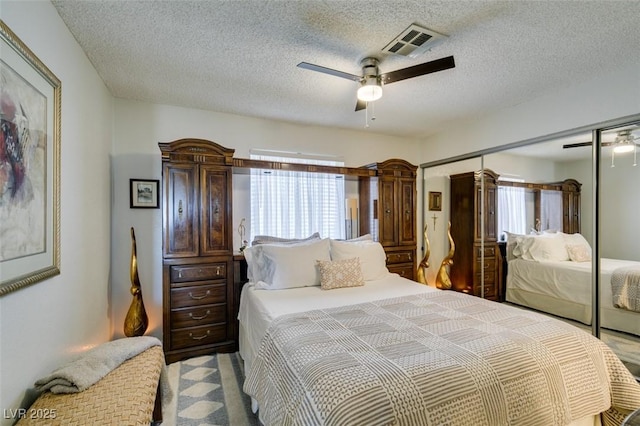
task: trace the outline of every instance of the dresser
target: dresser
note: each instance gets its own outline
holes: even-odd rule
[[[416,173],[417,167],[404,160],[398,159],[391,159],[383,162],[370,164],[362,167],[375,171],[375,176],[360,176],[359,189],[360,235],[371,233],[375,241],[379,241],[385,250],[387,266],[390,272],[415,280],[416,266],[416,249],[417,245],[416,234]]]
[[[455,246],[453,264],[450,268],[450,275],[453,290],[459,291],[492,300],[500,300],[502,292],[501,285],[501,258],[497,240],[497,183],[498,175],[489,169],[479,171],[450,175],[450,203],[451,233]],[[484,207],[484,214],[481,214],[481,207]],[[481,285],[484,277],[484,291]]]
[[[216,351],[228,353],[237,349],[237,324],[235,316],[238,295],[234,285],[234,264],[232,240],[232,171],[234,150],[223,147],[213,142],[199,139],[183,139],[159,144],[162,155],[163,221],[163,332],[165,356],[167,363]]]

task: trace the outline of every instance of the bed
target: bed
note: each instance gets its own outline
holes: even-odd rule
[[[640,386],[608,347],[583,331],[553,318],[459,293],[434,289],[387,272],[382,247],[374,242],[333,242],[296,244],[290,247],[266,245],[257,257],[252,247],[246,255],[251,282],[242,289],[239,314],[241,355],[245,362],[245,386],[264,425],[374,425],[379,424],[434,425],[438,424],[459,425],[537,424],[552,425],[620,424],[627,414],[640,406]],[[323,273],[325,266],[334,264],[337,273]],[[338,286],[323,289],[325,282]],[[293,280],[283,279],[293,273]]]
[[[508,270],[506,284],[506,301],[584,323],[588,325],[592,323],[592,310],[591,306],[592,294],[592,263],[588,243],[578,234],[567,235],[559,233],[555,237],[546,235],[536,236],[510,236],[513,241],[507,243]],[[613,292],[612,281],[614,274],[627,270],[640,270],[640,262],[627,260],[602,258],[600,266],[601,277],[600,284],[600,325],[605,328],[640,335],[640,310],[619,301],[620,292]],[[573,257],[568,252],[562,253],[562,245],[568,239],[584,246],[585,252],[584,256]],[[538,248],[552,245],[556,246],[552,249],[536,250]]]

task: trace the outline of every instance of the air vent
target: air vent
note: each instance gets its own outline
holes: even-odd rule
[[[382,50],[386,52],[415,58],[425,53],[441,41],[447,37],[434,31],[412,24],[386,46]]]

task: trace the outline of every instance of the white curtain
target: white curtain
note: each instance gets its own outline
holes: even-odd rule
[[[316,232],[323,238],[332,238],[341,239],[345,238],[345,180],[343,175],[273,170],[252,169],[250,189],[251,199],[251,230],[250,241],[257,235],[267,235],[285,238],[304,238]],[[252,159],[322,165],[343,166],[342,162],[312,159],[251,155]]]
[[[562,191],[541,190],[541,230],[548,230],[563,231],[563,208]]]
[[[500,235],[504,232],[509,232],[519,234],[526,234],[526,212],[525,189],[520,187],[498,186],[498,230]]]

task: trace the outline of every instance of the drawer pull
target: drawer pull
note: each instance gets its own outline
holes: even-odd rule
[[[221,270],[220,266],[219,265],[216,269],[216,274],[217,276],[222,275],[220,274]]]
[[[210,334],[210,330],[207,330],[206,334],[201,336],[194,336],[193,333],[189,333],[190,338],[193,340],[201,340],[209,336]]]
[[[194,316],[193,313],[189,313],[189,317],[194,320],[200,320],[204,319],[209,316],[210,312],[210,310],[207,310],[205,314],[201,316]]]
[[[208,289],[207,291],[204,295],[200,296],[194,296],[191,291],[188,293],[190,298],[194,300],[199,300],[203,299],[208,296],[210,295],[210,291]]]

